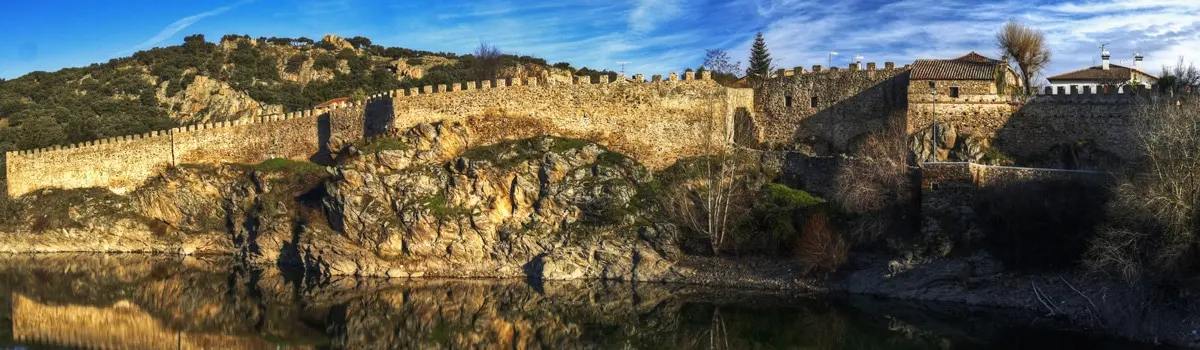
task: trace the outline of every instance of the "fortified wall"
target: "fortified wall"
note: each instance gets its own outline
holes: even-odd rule
[[[752,90],[720,87],[705,74],[698,78],[688,71],[681,80],[674,72],[664,80],[656,75],[649,83],[640,75],[615,82],[594,82],[586,77],[575,84],[541,84],[536,80],[500,80],[392,91],[373,95],[366,101],[352,104],[342,103],[333,108],[190,126],[174,129],[47,148],[6,153],[4,164],[8,195],[15,197],[43,188],[103,187],[118,193],[129,192],[168,167],[180,164],[258,163],[275,157],[324,163],[331,147],[336,149],[363,138],[384,133],[390,128],[406,129],[418,123],[446,121],[466,122],[473,130],[471,145],[486,145],[502,140],[544,135],[589,139],[636,158],[654,169],[665,168],[679,158],[703,154],[709,142],[720,142],[732,138],[731,127],[735,114],[747,119],[753,109]]]
[[[892,123],[902,123],[907,101],[908,67],[895,67],[893,62],[886,62],[881,70],[873,63],[867,63],[864,70],[857,64],[851,64],[845,69],[831,67],[827,70],[819,65],[813,66],[811,72],[797,66],[789,77],[783,69],[779,71],[776,78],[767,81],[755,91],[755,99],[760,112],[752,126],[753,139],[739,142],[745,144],[757,143],[772,149],[796,149],[798,144],[810,147],[818,155],[849,152],[866,134],[886,128]]]
[[[591,77],[576,77],[575,84],[540,84],[535,80],[496,80],[392,91],[394,111],[392,124],[395,129],[403,130],[420,123],[443,121],[461,122],[471,126],[471,145],[481,145],[542,135],[587,139],[634,158],[656,171],[671,165],[678,159],[702,155],[711,144],[731,139],[735,119],[748,119],[753,109],[753,91],[749,89],[733,89],[722,87],[710,79],[707,73],[697,76],[687,71],[681,79],[674,73],[665,78],[655,75],[648,83],[640,73],[631,79],[620,77],[610,83],[606,75],[593,82]]]
[[[976,224],[977,220],[975,209],[979,194],[988,187],[1030,182],[1053,180],[1074,180],[1091,181],[1101,185],[1115,179],[1113,173],[1090,171],[992,166],[961,162],[933,162],[921,164],[921,232],[926,237],[950,237],[961,238],[980,237]]]
[[[940,125],[953,125],[959,136],[972,135],[993,141],[992,146],[1007,154],[1018,157],[1036,157],[1044,155],[1056,146],[1089,140],[1100,150],[1127,161],[1134,160],[1138,157],[1133,125],[1133,116],[1137,103],[1151,94],[1149,88],[1130,91],[1115,88],[1107,91],[1055,91],[1049,88],[1028,99],[998,94],[981,86],[964,85],[958,98],[949,97],[947,84],[939,84],[936,98],[930,95],[927,83],[914,81],[910,86],[907,128],[910,134],[929,128],[935,118]]]

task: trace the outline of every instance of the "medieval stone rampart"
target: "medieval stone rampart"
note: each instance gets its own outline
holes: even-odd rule
[[[879,70],[874,63],[868,63],[863,70],[856,63],[846,68],[813,66],[811,72],[797,66],[789,77],[782,69],[778,74],[755,89],[756,106],[760,109],[752,127],[753,139],[767,148],[778,149],[802,149],[810,147],[816,154],[825,155],[849,151],[866,134],[886,128],[892,123],[903,123],[903,115],[907,105],[908,69],[888,62]]]
[[[691,72],[686,72],[681,80],[674,72],[665,81],[657,77],[648,83],[640,73],[630,80],[620,76],[611,83],[605,75],[595,82],[589,77],[582,77],[573,84],[543,84],[536,80],[498,80],[434,86],[392,91],[394,112],[391,116],[395,128],[402,130],[420,123],[444,121],[465,123],[470,126],[472,146],[542,135],[550,135],[591,140],[632,157],[654,169],[666,168],[680,158],[701,155],[711,143],[731,139],[735,117],[748,118],[753,109],[753,92],[749,89],[732,89],[721,87],[704,74],[698,78]]]
[[[70,145],[6,153],[4,159],[8,195],[15,197],[43,188],[103,187],[118,193],[128,192],[171,165],[183,164],[256,163],[275,158],[326,161],[331,146],[336,149],[365,137],[382,134],[390,128],[406,128],[421,122],[466,122],[473,128],[472,145],[479,145],[539,135],[552,135],[597,141],[658,169],[670,165],[678,158],[703,154],[708,142],[729,140],[735,115],[748,116],[753,108],[750,89],[726,89],[713,82],[706,73],[699,77],[688,71],[681,80],[673,72],[666,81],[645,82],[640,73],[632,80],[622,78],[610,83],[603,76],[598,84],[582,78],[578,84],[545,84],[535,80],[502,80],[433,86],[375,94],[360,103],[340,103],[330,108],[215,123],[200,124],[139,135],[119,137]]]

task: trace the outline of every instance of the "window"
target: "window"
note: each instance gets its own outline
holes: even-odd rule
[[[818,103],[818,98],[816,97],[812,97],[810,103],[810,107],[813,108],[818,108],[819,104]]]
[[[789,108],[793,107],[793,99],[791,95],[786,95],[785,98],[785,106]]]
[[[936,182],[931,182],[930,185],[930,190],[933,191],[939,191],[940,189],[940,185]]]
[[[958,98],[960,95],[960,88],[956,86],[954,87],[950,87],[950,91],[949,94],[951,98]]]

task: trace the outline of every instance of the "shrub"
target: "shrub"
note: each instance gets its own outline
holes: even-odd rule
[[[751,226],[746,230],[753,233],[738,237],[737,244],[741,252],[758,251],[770,254],[777,254],[786,249],[788,245],[797,240],[800,235],[800,227],[812,213],[825,210],[825,201],[804,191],[790,188],[780,184],[768,184],[760,189],[751,210]]]
[[[893,125],[888,129],[866,136],[858,147],[854,157],[841,162],[834,179],[836,184],[830,199],[842,212],[855,216],[854,228],[847,232],[850,245],[867,245],[875,243],[885,237],[907,237],[916,231],[916,219],[919,215],[915,211],[919,209],[913,175],[908,165],[910,152],[905,142],[905,131],[902,125]]]
[[[822,211],[817,211],[808,217],[804,224],[798,237],[792,241],[792,253],[797,256],[805,269],[805,274],[816,271],[834,272],[848,261],[848,245],[837,233],[834,226],[830,224],[828,215]]]
[[[1111,195],[1105,187],[1083,180],[1055,179],[1051,180],[1018,182],[1006,185],[987,188],[977,199],[976,210],[979,228],[983,231],[985,248],[1008,267],[1020,270],[1034,270],[1067,266],[1078,261],[1086,249],[1088,240],[1094,237],[1105,214],[1105,207]],[[967,245],[973,242],[959,242]]]

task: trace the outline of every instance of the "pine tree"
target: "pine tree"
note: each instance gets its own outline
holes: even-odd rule
[[[753,82],[760,82],[769,77],[772,62],[761,31],[756,36],[754,43],[751,49],[751,54],[749,60],[749,66],[746,71],[748,79]]]

